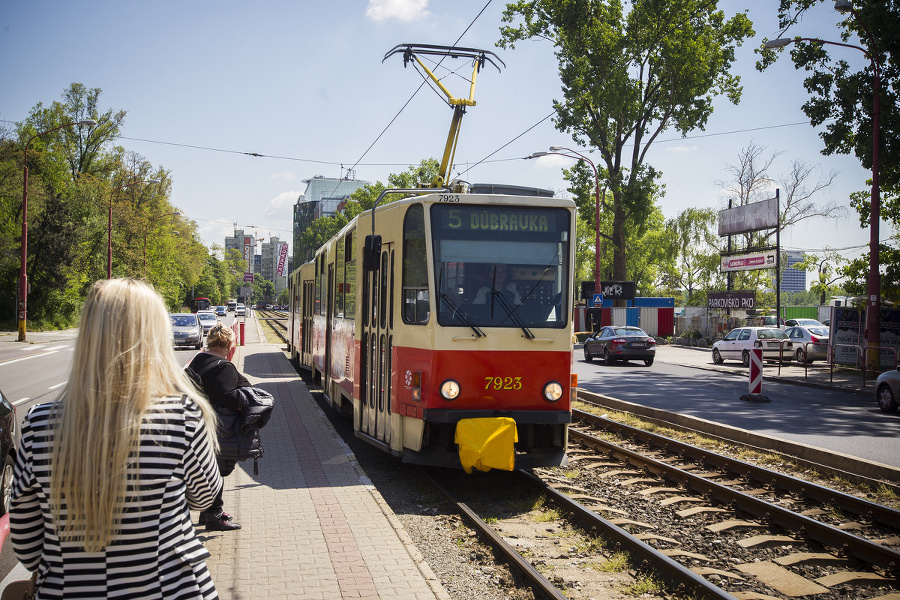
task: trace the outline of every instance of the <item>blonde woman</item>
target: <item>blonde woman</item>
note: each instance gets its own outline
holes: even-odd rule
[[[200,375],[204,392],[215,410],[232,415],[241,410],[239,388],[252,386],[249,382],[227,358],[236,345],[235,331],[218,323],[210,329],[207,336],[206,351],[196,354],[188,366],[196,373]],[[207,530],[222,531],[229,531],[241,529],[241,525],[233,521],[232,516],[224,511],[223,493],[221,489],[210,506],[199,514],[199,525],[205,525]],[[232,473],[236,466],[236,461],[219,458],[217,460],[221,476],[225,477]]]
[[[150,286],[132,279],[115,279],[98,282],[90,291],[83,310],[69,379],[58,400],[31,408],[24,420],[15,468],[9,534],[17,557],[30,571],[38,570],[36,598],[218,599],[205,560],[211,556],[196,537],[189,510],[207,507],[223,486],[216,464],[215,415],[206,400],[197,392],[175,360],[170,321],[161,298]]]

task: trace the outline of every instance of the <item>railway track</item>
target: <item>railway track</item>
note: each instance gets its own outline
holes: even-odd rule
[[[288,313],[281,311],[264,310],[256,309],[257,319],[269,325],[272,331],[274,331],[284,342],[288,342],[287,335],[287,327]]]
[[[598,547],[619,549],[630,557],[629,563],[650,578],[664,583],[659,597],[734,599],[785,599],[800,596],[822,600],[859,599],[899,600],[900,591],[900,513],[890,507],[586,413],[575,411],[576,423],[570,431],[570,468],[540,469],[533,474],[519,473],[536,497],[543,497],[560,511],[562,524],[549,527],[544,519],[532,523],[534,539],[541,538],[542,530],[565,531],[568,523],[577,525],[579,541],[563,541],[562,546],[585,547],[584,536],[595,538]],[[451,501],[463,517],[503,555],[503,561],[518,568],[531,587],[550,598],[581,598],[578,581],[587,571],[561,576],[552,557],[532,552],[524,559],[513,543],[525,536],[521,530],[531,509],[510,513],[500,507],[520,500],[525,492],[505,480],[506,474],[467,476],[476,491],[470,490],[465,478],[457,478]],[[602,560],[576,553],[576,560],[592,564]],[[512,489],[513,499],[503,498]]]

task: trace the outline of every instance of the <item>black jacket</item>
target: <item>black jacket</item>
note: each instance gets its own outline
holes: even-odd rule
[[[236,368],[231,362],[209,353],[203,352],[196,355],[189,365],[191,369],[198,373],[211,361],[221,361],[220,365],[201,376],[205,393],[214,409],[223,408],[236,412],[240,410],[239,395],[236,390],[243,387],[251,387],[250,383]]]

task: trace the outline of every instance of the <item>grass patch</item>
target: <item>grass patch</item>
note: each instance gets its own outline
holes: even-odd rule
[[[655,577],[651,576],[645,576],[637,579],[632,584],[623,586],[620,588],[623,593],[634,596],[639,597],[650,594],[654,594],[658,595],[665,591],[665,586],[663,582]]]
[[[561,514],[558,509],[552,508],[545,508],[536,513],[533,517],[534,522],[548,522],[555,521],[561,519]]]
[[[620,573],[628,570],[630,566],[630,562],[628,554],[621,552],[615,553],[609,558],[595,565],[597,571],[607,573]]]

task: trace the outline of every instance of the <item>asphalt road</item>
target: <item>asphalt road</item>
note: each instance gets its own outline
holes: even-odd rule
[[[586,363],[580,350],[576,350],[573,369],[578,375],[579,388],[650,407],[685,414],[767,435],[826,449],[889,465],[900,467],[900,414],[885,414],[879,410],[871,393],[857,393],[836,389],[827,389],[794,383],[764,381],[762,393],[772,402],[757,403],[740,400],[749,390],[746,370],[737,363],[726,363],[725,368],[713,364],[710,353],[673,346],[659,346],[655,363],[647,368],[642,362],[616,363],[611,366],[596,362]],[[774,374],[776,370],[768,366],[763,372]]]

